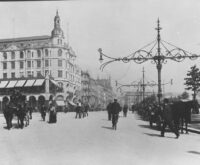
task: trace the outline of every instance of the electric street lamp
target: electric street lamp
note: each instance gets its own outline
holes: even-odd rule
[[[163,40],[161,40],[160,31],[161,30],[160,23],[159,19],[158,18],[157,24],[157,28],[155,28],[157,32],[157,36],[156,40],[146,45],[142,48],[127,56],[122,58],[115,58],[108,56],[103,53],[101,48],[97,49],[100,54],[100,62],[103,62],[103,57],[105,57],[109,60],[100,66],[100,69],[103,71],[104,68],[109,64],[116,61],[121,61],[125,63],[127,63],[131,61],[133,61],[138,64],[141,64],[145,62],[150,60],[153,64],[156,64],[156,66],[158,74],[158,94],[157,94],[159,106],[161,102],[162,92],[161,85],[161,76],[162,64],[166,64],[168,60],[172,60],[178,62],[180,62],[187,58],[191,60],[196,60],[200,55],[194,54],[180,48],[170,43]]]

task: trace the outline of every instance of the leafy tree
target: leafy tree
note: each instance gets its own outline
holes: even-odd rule
[[[180,99],[188,99],[189,97],[189,93],[185,91],[180,95],[177,97]]]
[[[188,86],[184,89],[189,90],[193,91],[193,100],[196,100],[196,96],[197,94],[200,90],[200,72],[199,68],[195,67],[197,66],[195,65],[191,67],[187,74],[187,76],[188,77],[184,78],[185,82],[184,85]]]

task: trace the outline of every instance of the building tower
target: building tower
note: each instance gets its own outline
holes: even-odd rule
[[[56,16],[54,18],[54,28],[51,33],[51,37],[53,41],[54,44],[61,44],[61,45],[63,44],[64,34],[63,30],[62,30],[60,25],[61,21],[59,15],[58,16],[58,11],[57,9]]]

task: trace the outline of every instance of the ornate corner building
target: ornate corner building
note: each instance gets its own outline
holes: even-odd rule
[[[36,36],[19,38],[5,39],[0,39],[0,90],[5,89],[10,90],[18,86],[22,91],[24,87],[28,87],[27,83],[30,80],[36,80],[31,86],[29,83],[29,87],[35,86],[35,84],[38,78],[43,79],[40,77],[46,78],[47,74],[52,80],[49,84],[46,84],[49,89],[46,89],[43,94],[40,90],[39,93],[27,93],[27,95],[37,97],[35,98],[37,101],[39,94],[44,95],[45,92],[54,95],[59,100],[66,100],[70,93],[74,94],[77,91],[81,90],[81,70],[75,62],[76,60],[76,55],[72,48],[65,42],[64,32],[61,28],[61,20],[57,10],[54,20],[54,27],[52,31],[50,36],[46,35],[42,36]],[[60,90],[53,93],[51,83],[58,86]],[[19,85],[19,80],[25,80],[24,84]],[[7,93],[0,94],[1,96]],[[39,83],[42,84],[42,81]],[[49,98],[45,98],[46,100]]]

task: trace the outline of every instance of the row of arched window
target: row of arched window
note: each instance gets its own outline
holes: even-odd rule
[[[34,52],[31,52],[29,49],[27,52],[27,58],[31,58],[31,54],[33,57]],[[8,52],[3,52],[3,56],[4,60],[8,59]],[[37,56],[39,59],[42,55],[41,49],[40,51],[38,48],[37,52]],[[16,56],[15,52],[16,51],[11,51],[11,59],[15,59],[15,54]],[[58,49],[58,56],[60,56],[61,57],[63,53],[62,49]],[[50,55],[48,54],[50,54],[48,49],[44,49],[46,50],[44,52],[46,57]],[[24,51],[20,51],[20,58],[24,58]]]

